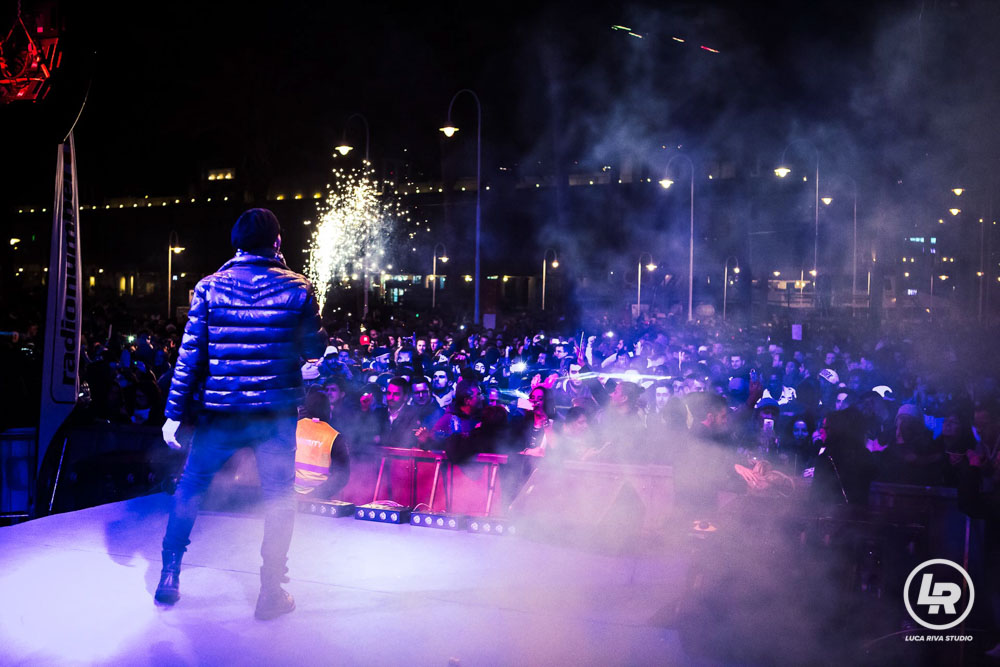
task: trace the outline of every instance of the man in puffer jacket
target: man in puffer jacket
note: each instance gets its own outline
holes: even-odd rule
[[[294,519],[294,493],[297,407],[303,399],[301,361],[321,358],[328,339],[323,331],[313,288],[306,278],[288,269],[280,252],[280,228],[276,216],[267,209],[250,209],[239,217],[230,236],[236,255],[213,274],[201,280],[195,289],[165,410],[164,439],[173,449],[182,447],[175,436],[181,420],[192,415],[192,403],[200,403],[190,453],[177,489],[163,544],[163,569],[154,600],[169,606],[178,600],[180,563],[203,497],[214,475],[239,447],[254,446],[265,508],[260,592],[254,616],[263,621],[294,610],[294,600],[279,584],[288,582],[286,563]]]

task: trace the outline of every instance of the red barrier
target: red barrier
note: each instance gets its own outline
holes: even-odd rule
[[[443,452],[431,452],[426,450],[383,447],[377,449],[375,453],[352,456],[350,474],[347,484],[336,496],[337,500],[361,505],[377,501],[392,501],[407,507],[420,506],[421,510],[476,516],[503,516],[505,512],[502,491],[500,468],[508,463],[507,455],[480,454],[466,462],[461,467],[451,464]],[[252,452],[248,451],[229,465],[240,470],[236,475],[244,485],[251,476],[255,477]]]
[[[381,456],[373,497],[369,502],[390,500],[409,507],[421,506],[432,511],[448,511],[447,469],[450,465],[444,453],[414,449],[384,447],[379,449]]]
[[[337,499],[356,504],[365,504],[371,502],[378,471],[379,457],[372,455],[351,456],[350,465],[350,474],[347,484],[337,495]]]
[[[461,466],[450,466],[449,480],[451,488],[449,496],[451,500],[450,513],[477,516],[504,516],[505,509],[501,500],[502,496],[500,466],[508,463],[507,455],[487,454],[480,454]]]
[[[541,465],[535,470],[511,505],[510,512],[517,517],[555,524],[594,527],[609,521],[629,520],[644,532],[655,532],[662,528],[673,506],[673,470],[670,466],[572,462],[556,464],[550,463]]]

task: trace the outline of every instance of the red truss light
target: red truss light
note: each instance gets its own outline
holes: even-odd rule
[[[9,32],[0,39],[0,104],[23,100],[36,101],[43,99],[48,91],[48,83],[53,71],[57,69],[61,63],[61,54],[58,49],[59,38],[57,31],[45,27],[51,22],[37,17],[27,17],[28,23],[34,25],[36,37],[25,23],[25,17],[19,14]]]

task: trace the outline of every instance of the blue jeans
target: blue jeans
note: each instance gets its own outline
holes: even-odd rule
[[[183,553],[190,542],[189,538],[203,498],[214,476],[236,451],[243,447],[252,446],[255,453],[265,511],[264,537],[261,552],[265,566],[283,570],[294,522],[294,489],[297,416],[293,413],[231,414],[207,412],[199,417],[191,445],[191,449],[175,494],[174,506],[168,522],[163,544],[163,550]]]

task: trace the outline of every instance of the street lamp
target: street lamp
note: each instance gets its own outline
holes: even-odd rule
[[[369,125],[365,116],[359,113],[353,113],[345,120],[341,143],[333,149],[342,156],[346,156],[352,151],[354,147],[347,143],[347,129],[352,119],[357,118],[363,123],[365,131],[365,152],[364,163],[369,165],[370,133]],[[369,302],[370,280],[368,272],[368,258],[366,253],[364,258],[363,275],[362,279],[363,283],[363,310],[362,319],[366,318],[369,310]]]
[[[802,139],[797,139],[790,142],[783,151],[781,156],[780,165],[773,171],[778,177],[783,178],[791,173],[791,169],[785,166],[785,154],[790,147],[797,143],[805,143],[814,151],[816,163],[815,170],[815,192],[814,215],[814,257],[812,275],[818,275],[818,220],[819,188],[819,166],[820,162],[818,149],[814,145],[807,141]]]
[[[552,255],[552,262],[551,264],[553,269],[558,268],[559,264],[556,251],[551,248],[547,248],[543,254],[542,269],[542,285],[541,310],[544,311],[545,309],[546,283],[547,273],[548,256],[551,251]]]
[[[463,92],[470,94],[476,102],[477,112],[477,170],[476,203],[475,248],[475,285],[474,308],[474,322],[479,325],[480,319],[480,262],[481,196],[481,136],[482,112],[480,100],[474,91],[467,89],[460,89],[452,98],[449,104],[446,125],[439,130],[448,138],[452,137],[459,130],[451,123],[451,114],[454,102]]]
[[[436,265],[438,258],[438,247],[441,247],[441,261],[447,264],[448,258],[446,254],[446,249],[443,243],[436,243],[433,249],[432,270],[432,311],[436,306],[436,286],[437,282]]]
[[[179,240],[176,231],[170,231],[168,238],[168,259],[167,282],[167,319],[169,320],[171,316],[172,294],[172,283],[173,279],[172,270],[172,255],[181,253],[186,248],[178,246]]]
[[[645,266],[646,269],[651,272],[655,270],[657,267],[652,257],[647,251],[640,254],[638,262],[637,281],[637,318],[641,313],[641,280],[643,265],[642,261],[644,257],[648,257],[649,261]]]
[[[349,152],[355,148],[347,143],[347,127],[352,119],[357,118],[361,120],[365,129],[365,163],[369,162],[370,131],[368,122],[364,115],[357,113],[352,113],[345,121],[341,144],[334,148],[341,156],[347,156]]]
[[[852,262],[852,313],[853,311],[856,292],[857,272],[857,247],[858,242],[857,229],[857,212],[858,190],[856,181],[850,176],[841,173],[838,177],[847,180],[852,184],[853,208],[853,239]],[[832,202],[832,197],[825,197],[820,200],[828,207]]]
[[[723,320],[726,320],[728,277],[729,261],[730,259],[734,260],[735,264],[733,272],[737,275],[740,273],[740,268],[738,264],[738,259],[732,256],[728,256],[725,261],[724,268],[724,276],[723,315]]]
[[[693,317],[693,272],[694,250],[694,200],[695,196],[694,185],[694,171],[693,164],[690,158],[682,153],[678,153],[671,157],[666,166],[666,170],[669,174],[670,166],[675,159],[680,158],[686,161],[689,167],[690,181],[690,223],[689,246],[689,276],[688,321],[692,321]],[[673,182],[669,177],[659,181],[660,185],[665,189],[669,189]]]
[[[982,322],[984,303],[984,288],[985,282],[984,277],[987,273],[987,268],[985,248],[985,230],[986,226],[984,218],[980,217],[978,221],[980,225],[980,265],[976,276],[981,279],[978,282],[978,320]],[[955,195],[959,197],[967,190],[957,186],[950,191]],[[962,211],[956,207],[948,210],[956,217]]]
[[[943,274],[935,276],[932,271],[931,276],[931,284],[930,295],[933,296],[934,292],[934,285],[935,277],[940,281],[943,282],[949,279],[949,277],[947,274]]]

